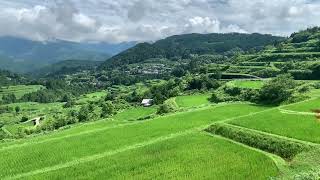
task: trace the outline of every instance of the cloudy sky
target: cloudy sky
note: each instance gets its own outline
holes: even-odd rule
[[[237,32],[250,33],[254,32],[267,33],[286,36],[293,32],[312,26],[320,25],[320,0],[0,0],[0,36],[18,36],[41,41],[53,39],[60,39],[74,41],[102,41],[115,43],[125,41],[151,41],[172,35],[190,33]]]

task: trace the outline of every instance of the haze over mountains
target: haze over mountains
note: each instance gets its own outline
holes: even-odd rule
[[[62,61],[68,60],[104,61],[112,56],[129,48],[135,45],[135,42],[125,42],[117,44],[106,43],[102,42],[96,43],[80,43],[60,40],[56,40],[45,42],[32,41],[30,40],[14,37],[0,37],[0,65],[1,69],[11,70],[11,71],[23,73],[30,72],[43,67]]]

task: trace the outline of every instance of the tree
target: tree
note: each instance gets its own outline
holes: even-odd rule
[[[102,108],[101,117],[105,118],[110,116],[114,114],[115,112],[115,108],[111,101],[108,101],[102,105]]]
[[[66,94],[62,97],[61,102],[67,102],[71,101],[71,97],[67,94]]]
[[[74,106],[76,104],[74,100],[68,100],[67,103],[66,102],[63,106],[63,108],[70,108]]]
[[[24,122],[28,121],[28,117],[23,116],[20,121],[20,122]]]
[[[186,72],[185,71],[182,67],[177,67],[172,70],[172,75],[176,77],[180,77],[184,76]]]
[[[9,95],[5,95],[2,97],[3,103],[7,104],[14,103],[18,100],[17,99],[15,95],[16,94],[7,94]]]
[[[18,114],[21,110],[22,109],[18,106],[15,107],[15,112]]]
[[[90,120],[90,114],[89,107],[86,105],[85,105],[81,107],[78,113],[78,116],[79,122],[85,122]]]
[[[263,103],[270,104],[279,104],[287,100],[292,96],[293,90],[295,88],[296,84],[292,76],[290,75],[286,74],[284,75],[280,75],[266,83],[262,88],[260,91],[260,94],[259,101]]]
[[[2,121],[0,121],[0,129],[6,124]]]

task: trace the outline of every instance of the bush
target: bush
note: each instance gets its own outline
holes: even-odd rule
[[[72,107],[76,104],[75,101],[74,101],[70,99],[70,100],[67,101],[63,106],[63,108],[71,108]]]
[[[2,140],[6,138],[7,136],[5,132],[4,133],[2,129],[0,129],[0,140]]]
[[[289,99],[293,94],[293,90],[296,86],[297,85],[292,76],[290,75],[281,75],[269,81],[261,88],[260,93],[259,101],[262,103],[269,104],[279,104]]]
[[[21,122],[25,122],[29,120],[28,117],[23,116],[20,121]]]
[[[320,83],[318,82],[317,82],[313,84],[313,87],[316,89],[320,89]]]
[[[108,101],[102,105],[102,108],[101,117],[104,118],[111,116],[114,114],[115,114],[115,108],[111,101]]]
[[[164,104],[160,105],[157,111],[157,114],[164,114],[176,111],[178,108],[178,106],[174,100],[175,99],[171,99],[167,100]]]
[[[278,138],[273,136],[243,128],[225,124],[214,124],[205,131],[215,134],[219,135],[247,145],[256,148],[260,149],[267,152],[275,154],[283,158],[290,160],[295,156],[301,152],[309,150],[311,146],[296,142],[286,139]]]
[[[240,98],[241,100],[246,101],[253,102],[257,102],[259,99],[259,90],[253,89],[244,89],[241,91]]]
[[[235,101],[239,101],[241,100],[240,96],[242,91],[241,88],[236,87],[232,86],[230,86],[226,85],[221,87],[214,92],[208,100],[214,103],[227,102]]]
[[[297,180],[316,180],[320,179],[320,171],[316,169],[306,172],[301,173],[294,175],[294,179]]]

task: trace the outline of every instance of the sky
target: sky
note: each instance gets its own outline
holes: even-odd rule
[[[287,36],[294,32],[313,26],[320,26],[320,0],[0,0],[0,36],[8,36],[21,37],[33,40],[44,41],[59,39],[78,42],[103,42],[116,43],[130,41],[153,41],[173,35],[192,33],[226,33],[230,32],[251,33],[255,32],[285,36]]]

